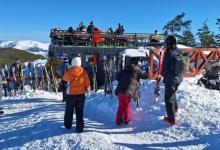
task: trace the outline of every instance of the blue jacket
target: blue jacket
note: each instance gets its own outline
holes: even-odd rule
[[[183,80],[183,76],[181,75],[176,75],[172,69],[171,70],[171,66],[173,69],[175,64],[174,65],[175,60],[173,54],[173,53],[178,54],[182,53],[184,52],[176,47],[175,47],[171,49],[169,47],[164,54],[163,64],[162,68],[161,75],[164,76],[163,82],[165,85],[165,86],[180,84]],[[173,51],[175,52],[172,52]]]
[[[67,63],[64,63],[60,65],[57,71],[60,73],[61,77],[62,81],[63,80],[63,76],[65,72],[65,68],[70,69],[68,68],[72,68],[70,67],[72,66]]]

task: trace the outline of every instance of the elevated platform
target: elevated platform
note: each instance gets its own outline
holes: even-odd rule
[[[95,43],[92,39],[97,37],[102,39],[102,42],[98,42],[111,46],[116,47],[119,45],[124,45],[128,46],[137,47],[145,45],[151,46],[156,45],[162,45],[164,44],[164,40],[167,36],[162,34],[156,35],[155,35],[151,33],[132,33],[114,34],[116,33],[110,34],[103,32],[100,34],[91,33],[75,31],[76,32],[69,32],[66,30],[59,30],[51,29],[49,37],[51,38],[51,42],[55,45],[71,45],[75,46],[84,45],[94,45]]]

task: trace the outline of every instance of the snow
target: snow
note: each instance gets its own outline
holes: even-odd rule
[[[148,149],[180,149],[184,150],[215,149],[219,149],[220,141],[220,96],[219,91],[206,89],[195,84],[200,76],[193,77],[187,77],[179,87],[177,94],[179,109],[176,118],[178,125],[173,127],[162,120],[166,113],[164,101],[164,85],[161,83],[161,94],[159,97],[159,101],[155,106],[153,103],[153,90],[155,86],[155,81],[145,80],[140,88],[141,96],[139,107],[132,101],[131,110],[131,122],[127,125],[124,124],[117,126],[115,122],[118,103],[117,95],[111,100],[108,94],[105,97],[103,89],[98,90],[98,92],[86,97],[84,112],[85,127],[83,133],[77,133],[75,130],[75,114],[73,114],[74,117],[72,129],[70,130],[65,129],[63,125],[65,105],[62,101],[62,96],[61,92],[57,94],[39,90],[35,95],[27,86],[24,94],[20,93],[17,97],[3,97],[1,104],[6,113],[0,116],[0,150],[27,149],[31,149],[35,150],[46,149],[66,150],[73,149],[89,149],[93,150],[100,149],[107,149],[112,150],[119,149],[128,150],[133,149],[137,150]],[[114,81],[114,89],[118,81]]]
[[[131,49],[133,48],[126,49],[120,52],[120,53],[118,54],[127,56],[132,57],[146,57],[146,53],[147,53],[149,57],[149,50],[151,49],[155,49],[155,47],[149,46],[146,47],[138,47],[138,49]],[[177,47],[181,49],[186,48],[190,49],[192,47],[188,47],[180,44],[177,44]]]
[[[13,48],[17,49],[26,50],[26,51],[34,54],[39,55],[47,56],[48,54],[49,47],[50,43],[46,43],[35,41],[27,40],[23,40],[25,41],[6,41],[0,42],[0,48]]]

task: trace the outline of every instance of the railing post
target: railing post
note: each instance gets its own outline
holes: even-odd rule
[[[154,58],[153,49],[150,49],[149,54],[148,65],[150,66],[149,73],[150,77],[148,78],[152,79],[153,75],[153,67],[154,69],[153,64]]]

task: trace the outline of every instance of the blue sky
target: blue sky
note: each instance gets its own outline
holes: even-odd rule
[[[51,28],[59,27],[64,30],[71,26],[76,29],[81,21],[87,26],[89,25],[90,21],[93,21],[95,26],[101,29],[105,32],[110,26],[115,30],[120,22],[123,26],[124,24],[125,33],[152,33],[157,29],[161,34],[164,26],[165,25],[183,12],[186,14],[182,21],[192,20],[191,27],[193,34],[197,34],[198,28],[202,28],[202,23],[208,18],[207,24],[212,32],[219,33],[216,23],[218,18],[220,18],[220,0],[214,0],[210,1],[206,0],[136,0],[113,0],[109,1],[105,0],[34,0],[2,0],[1,3],[0,15],[1,20],[0,27],[0,40],[34,40],[44,42],[50,42],[49,34]]]

